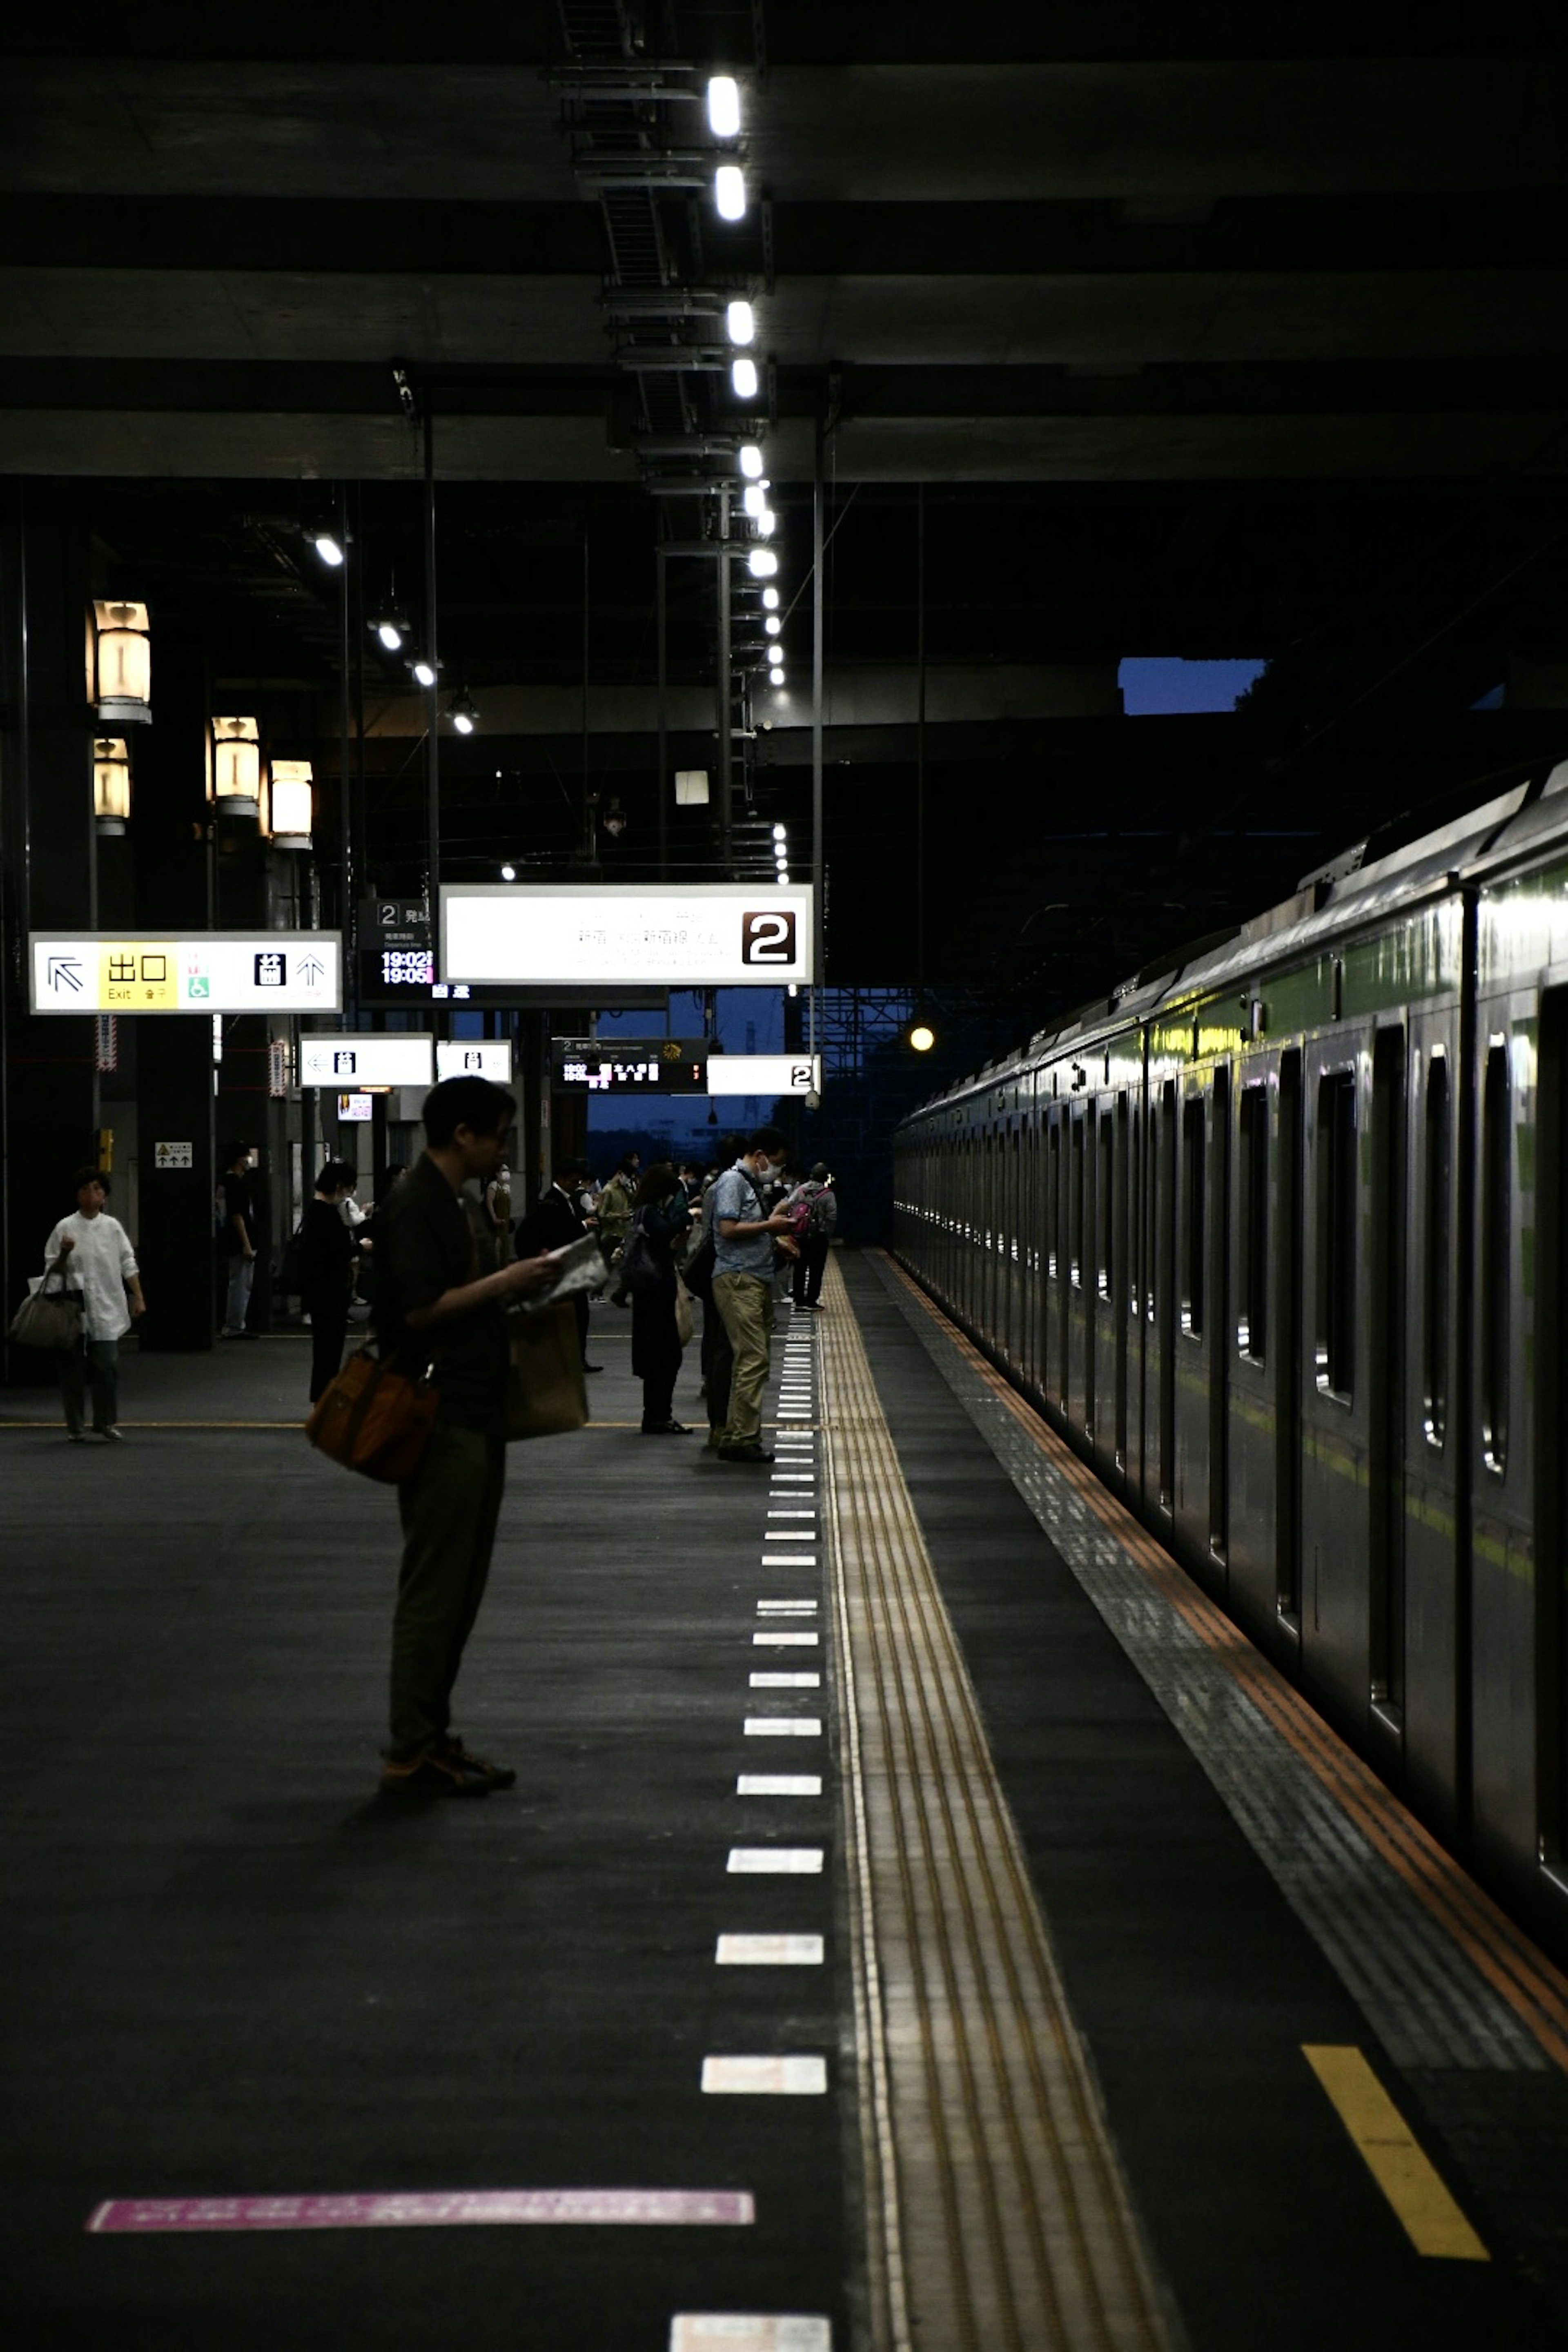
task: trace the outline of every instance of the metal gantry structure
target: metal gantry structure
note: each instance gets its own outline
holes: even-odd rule
[[[704,63],[678,55],[675,6],[658,11],[659,52],[653,55],[623,0],[556,0],[561,51],[549,68],[579,187],[599,205],[607,262],[602,296],[606,330],[622,382],[616,427],[634,451],[658,517],[658,833],[660,871],[668,870],[668,707],[671,562],[701,563],[710,574],[716,750],[710,803],[721,870],[732,877],[754,868],[753,845],[740,830],[754,803],[752,695],[779,644],[776,551],[762,449],[775,407],[773,362],[757,364],[755,297],[772,288],[771,203],[747,193],[739,67],[750,106],[767,79],[762,8],[758,3],[704,10],[703,41],[725,47]],[[760,240],[761,269],[740,267]]]

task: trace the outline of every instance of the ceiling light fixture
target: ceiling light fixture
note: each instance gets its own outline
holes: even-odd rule
[[[731,163],[719,165],[714,177],[713,191],[716,208],[721,218],[729,222],[740,221],[745,215],[747,201],[743,173],[740,166]]]
[[[742,355],[732,361],[731,373],[732,391],[736,397],[745,400],[756,399],[759,389],[759,382],[756,365],[751,358]]]
[[[394,653],[402,649],[409,626],[406,617],[395,604],[390,603],[382,607],[370,623],[372,631],[385,650]]]
[[[409,665],[413,676],[419,686],[427,689],[437,684],[437,667],[422,656],[412,660]]]
[[[479,711],[470,694],[464,688],[449,705],[448,715],[455,729],[463,735],[470,735],[475,730],[479,717]]]
[[[776,614],[769,614],[764,622],[765,634],[771,637],[777,637],[782,631],[782,622]]]
[[[765,509],[766,495],[763,484],[760,480],[747,483],[743,492],[743,509],[748,517],[756,518]]]
[[[731,343],[740,346],[749,345],[753,340],[755,330],[754,315],[752,305],[748,300],[737,299],[729,302],[725,314],[727,334]]]
[[[336,535],[331,529],[324,527],[311,531],[310,535],[314,551],[322,562],[333,569],[341,567],[345,560],[343,546]]]
[[[778,570],[778,557],[772,549],[762,545],[751,547],[747,554],[747,568],[753,578],[767,579],[775,575]]]
[[[764,610],[770,612],[776,611],[780,602],[779,590],[771,586],[763,590],[762,600]]]
[[[763,464],[762,450],[753,441],[742,444],[737,454],[737,461],[741,474],[749,480],[761,481]]]
[[[709,127],[716,138],[732,138],[738,136],[741,129],[741,108],[739,84],[731,76],[714,76],[708,80],[706,95]]]
[[[773,535],[777,524],[777,515],[771,509],[765,508],[756,518],[758,530],[764,539],[769,538]]]
[[[775,842],[782,843],[787,839],[787,830],[784,824],[777,822],[773,827],[773,837]]]
[[[510,882],[516,880],[516,869],[511,864],[503,864],[500,869],[500,877],[504,881]]]

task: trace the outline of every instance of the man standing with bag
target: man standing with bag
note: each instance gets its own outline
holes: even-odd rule
[[[466,1208],[462,1187],[476,1180],[481,1192],[503,1163],[516,1104],[511,1094],[484,1079],[465,1076],[437,1084],[423,1105],[426,1150],[399,1183],[378,1217],[375,1259],[376,1321],[384,1351],[401,1357],[405,1369],[432,1362],[440,1408],[418,1470],[397,1490],[404,1543],[392,1643],[391,1731],[380,1787],[397,1798],[477,1797],[513,1785],[517,1774],[474,1757],[450,1727],[450,1696],[486,1586],[505,1482],[504,1412],[509,1361],[505,1306],[550,1282],[552,1267],[542,1255],[498,1266],[493,1241],[477,1201]]]
[[[774,1128],[764,1126],[750,1136],[745,1150],[713,1187],[712,1215],[716,1246],[712,1294],[734,1357],[726,1425],[719,1433],[716,1450],[721,1459],[733,1463],[768,1463],[773,1456],[761,1443],[761,1405],[767,1375],[773,1302],[773,1271],[775,1239],[791,1235],[791,1222],[782,1210],[770,1214],[763,1204],[763,1189],[782,1169],[787,1146],[784,1135]],[[794,1255],[795,1244],[789,1239],[785,1254]]]

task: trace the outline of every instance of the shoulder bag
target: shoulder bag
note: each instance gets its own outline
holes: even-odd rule
[[[401,1483],[412,1476],[422,1460],[439,1406],[427,1363],[417,1377],[410,1377],[367,1348],[353,1355],[319,1400],[304,1427],[311,1444],[344,1466],[382,1483]]]
[[[65,1262],[62,1257],[47,1273],[40,1286],[21,1303],[9,1327],[9,1339],[24,1346],[56,1352],[68,1352],[79,1347],[83,1337],[84,1297],[81,1291],[66,1287]],[[59,1287],[49,1287],[58,1280]]]
[[[620,1286],[635,1295],[652,1294],[666,1286],[643,1221],[644,1212],[639,1209],[626,1242],[617,1268]]]

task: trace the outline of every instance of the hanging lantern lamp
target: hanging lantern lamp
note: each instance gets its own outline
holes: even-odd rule
[[[93,740],[93,796],[96,830],[100,836],[124,835],[130,816],[131,785],[128,743],[123,738],[103,738]]]
[[[88,699],[96,710],[99,725],[105,727],[151,723],[149,609],[144,604],[114,600],[95,600],[89,609],[88,624]]]

